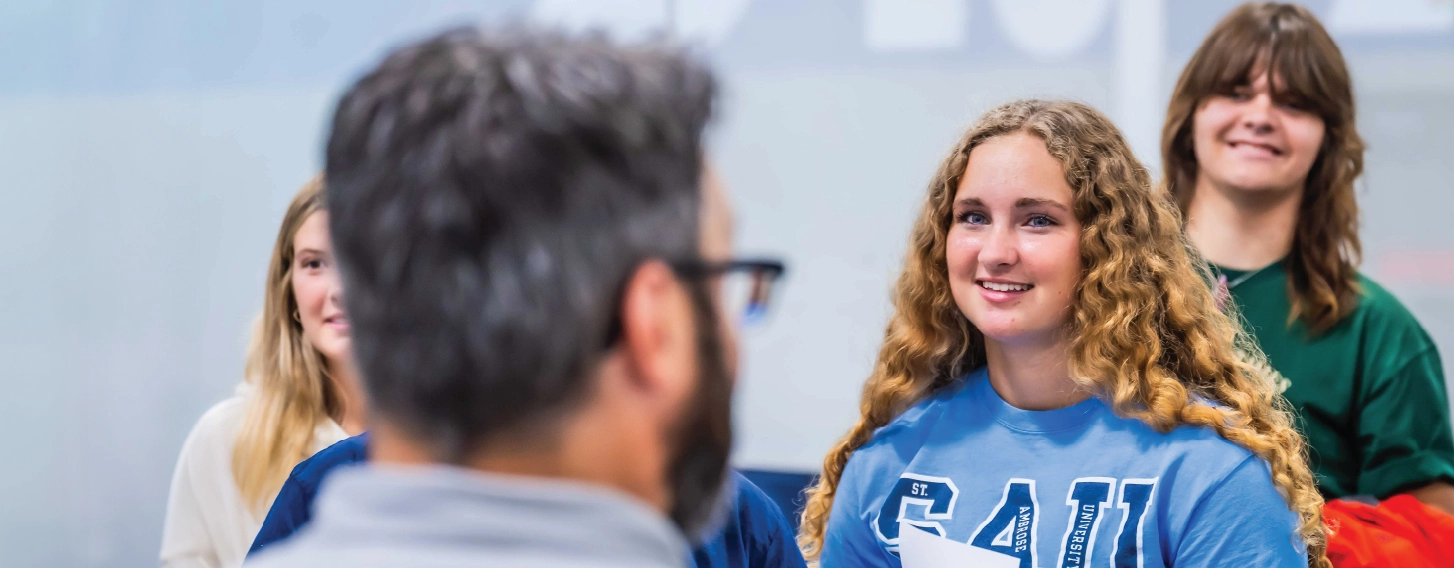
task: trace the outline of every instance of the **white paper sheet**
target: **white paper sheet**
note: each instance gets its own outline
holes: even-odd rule
[[[899,553],[904,568],[1019,568],[1020,562],[1018,558],[999,553],[940,537],[909,525],[901,525],[899,545]]]

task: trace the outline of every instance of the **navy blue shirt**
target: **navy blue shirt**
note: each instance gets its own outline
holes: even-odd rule
[[[693,551],[693,560],[697,568],[807,568],[796,543],[794,531],[779,506],[760,489],[744,477],[734,472],[738,492],[734,511],[720,536]],[[311,506],[322,480],[334,469],[364,461],[366,457],[367,433],[334,443],[295,467],[278,494],[249,552],[249,556],[269,545],[287,538],[311,520]]]

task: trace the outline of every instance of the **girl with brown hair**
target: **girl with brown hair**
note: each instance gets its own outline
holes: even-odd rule
[[[1361,250],[1354,182],[1363,170],[1364,144],[1357,131],[1351,78],[1339,48],[1308,9],[1292,4],[1248,3],[1233,11],[1215,27],[1187,64],[1173,92],[1163,133],[1162,154],[1166,180],[1185,216],[1187,236],[1219,275],[1221,297],[1235,303],[1281,381],[1312,450],[1310,459],[1321,493],[1329,498],[1363,494],[1382,499],[1406,492],[1428,504],[1454,514],[1454,445],[1441,362],[1432,339],[1395,297],[1357,271]]]
[[[342,308],[340,279],[334,264],[320,176],[303,187],[289,205],[275,242],[267,278],[263,313],[254,331],[245,369],[245,380],[235,396],[212,407],[198,422],[183,445],[172,482],[161,550],[163,567],[229,567],[241,564],[276,493],[296,464],[328,445],[364,430],[364,402],[352,361],[347,319]]]
[[[1321,501],[1302,453],[1304,444],[1250,345],[1214,302],[1208,274],[1186,244],[1175,206],[1152,188],[1150,177],[1111,122],[1094,109],[1071,102],[1020,101],[989,111],[953,148],[932,180],[895,293],[895,309],[873,372],[864,387],[861,419],[829,454],[804,514],[801,543],[824,567],[896,566],[925,537],[945,539],[975,555],[996,554],[1015,566],[1287,566],[1324,565]]]

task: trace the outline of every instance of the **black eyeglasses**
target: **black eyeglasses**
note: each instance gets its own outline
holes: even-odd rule
[[[783,261],[768,259],[744,259],[721,261],[692,260],[671,262],[672,267],[682,278],[720,278],[724,313],[730,317],[737,317],[742,325],[749,326],[761,321],[768,311],[774,285],[786,271]]]
[[[720,261],[716,262],[697,259],[672,261],[669,265],[682,278],[720,278],[724,313],[730,317],[738,317],[742,326],[749,326],[762,320],[767,312],[773,286],[785,271],[784,263],[777,260],[761,259]],[[605,345],[609,347],[620,338],[621,328],[620,315],[618,311],[613,316],[608,328]]]

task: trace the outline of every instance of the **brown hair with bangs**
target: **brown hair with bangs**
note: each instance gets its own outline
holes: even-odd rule
[[[1185,215],[1195,189],[1198,171],[1193,145],[1192,129],[1194,113],[1209,96],[1229,94],[1267,71],[1274,99],[1317,114],[1326,123],[1323,143],[1306,179],[1291,251],[1287,258],[1292,306],[1289,323],[1301,317],[1313,335],[1330,329],[1356,307],[1359,292],[1356,268],[1362,256],[1358,231],[1358,211],[1352,182],[1362,173],[1365,146],[1355,127],[1355,108],[1350,75],[1339,48],[1319,22],[1305,7],[1278,3],[1247,3],[1234,10],[1214,28],[1188,62],[1173,91],[1162,135],[1162,155],[1165,180]]]

